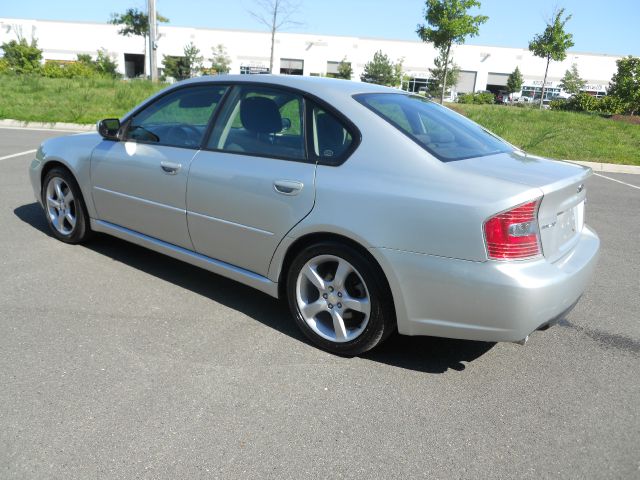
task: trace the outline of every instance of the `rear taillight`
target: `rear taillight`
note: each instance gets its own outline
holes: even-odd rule
[[[488,255],[490,259],[504,260],[513,259],[522,259],[540,255],[541,251],[537,216],[540,198],[496,215],[487,220],[484,225],[484,232]]]

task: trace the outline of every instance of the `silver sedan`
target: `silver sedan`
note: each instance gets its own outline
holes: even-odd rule
[[[474,340],[523,342],[534,330],[545,328],[566,313],[579,299],[594,269],[599,249],[599,237],[584,224],[585,181],[592,171],[579,166],[528,155],[463,117],[417,95],[364,83],[308,77],[244,76],[205,77],[181,82],[157,94],[120,119],[107,119],[98,123],[98,132],[51,139],[42,144],[30,166],[31,183],[55,237],[67,243],[83,243],[94,232],[103,232],[161,252],[287,300],[294,320],[311,342],[331,352],[353,356],[373,348],[396,330],[405,335],[430,335]]]

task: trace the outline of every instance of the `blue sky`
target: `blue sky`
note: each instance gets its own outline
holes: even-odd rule
[[[482,26],[479,37],[471,39],[466,43],[526,48],[530,39],[544,29],[544,22],[556,6],[564,7],[573,17],[568,24],[568,29],[574,36],[574,51],[640,56],[640,0],[528,0],[482,0],[481,12],[491,18]],[[364,36],[408,40],[416,40],[415,27],[422,20],[423,0],[303,0],[297,17],[303,24],[286,31],[323,34]],[[252,0],[157,0],[158,10],[170,19],[172,25],[198,27],[260,30],[264,28],[246,12],[255,6]],[[5,1],[0,10],[0,17],[5,17],[84,21],[107,21],[111,12],[119,12],[131,6],[146,8],[146,0],[109,0],[105,2],[89,0],[20,0],[11,2]]]

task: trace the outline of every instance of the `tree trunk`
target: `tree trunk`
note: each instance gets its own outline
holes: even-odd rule
[[[441,106],[444,102],[444,98],[446,89],[447,82],[448,66],[448,64],[451,45],[450,42],[447,46],[446,56],[444,68],[443,82],[442,87],[440,101]]]
[[[276,31],[277,22],[278,6],[277,1],[273,10],[271,37],[270,63],[269,68],[269,73],[273,75],[274,52],[275,35]]]
[[[548,71],[550,60],[550,55],[547,56],[547,61],[545,73],[542,87],[540,103],[539,104],[539,109],[542,109],[543,105],[546,82]]]

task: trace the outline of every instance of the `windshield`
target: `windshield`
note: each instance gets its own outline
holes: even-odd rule
[[[445,162],[500,153],[513,151],[513,147],[473,122],[449,110],[422,97],[403,94],[383,93],[381,94],[360,94],[353,97],[358,101],[386,120],[395,127],[415,141],[430,153],[440,160]]]

